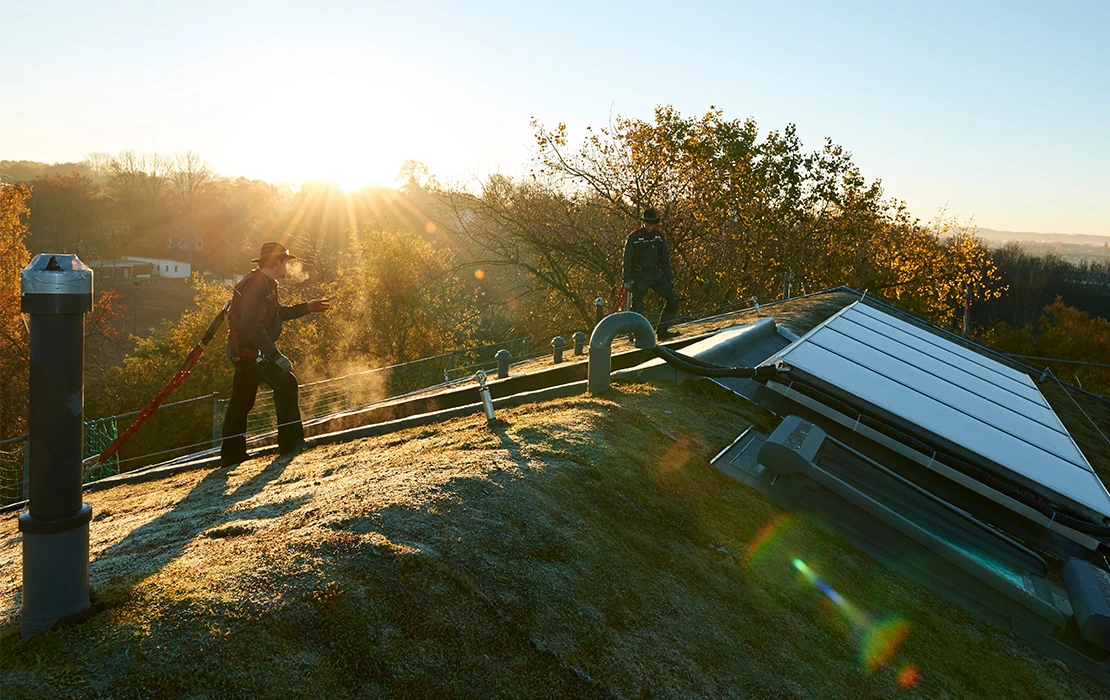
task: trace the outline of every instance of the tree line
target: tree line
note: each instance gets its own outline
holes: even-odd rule
[[[338,301],[332,314],[291,326],[282,343],[304,381],[523,335],[536,343],[592,326],[596,297],[611,305],[622,284],[621,257],[625,238],[647,205],[661,210],[685,314],[694,316],[845,284],[892,302],[946,327],[960,328],[969,302],[973,334],[1026,350],[1061,326],[1094,339],[1074,352],[1110,354],[1110,339],[1102,335],[1106,322],[1066,306],[1081,291],[1102,289],[1078,284],[1060,260],[1025,255],[1014,246],[988,251],[969,226],[948,218],[924,223],[860,172],[847,149],[828,140],[815,151],[804,151],[793,125],[764,133],[753,119],[730,120],[717,108],[692,118],[663,105],[650,120],[623,118],[575,137],[565,126],[533,123],[537,153],[525,178],[494,174],[478,184],[441,184],[418,162],[405,163],[397,187],[346,192],[326,182],[286,185],[218,176],[197,153],[93,155],[67,172],[0,160],[0,180],[14,181],[0,187],[0,256],[0,432],[5,437],[22,432],[26,408],[26,331],[18,312],[18,272],[35,252],[76,252],[87,262],[130,254],[183,259],[198,273],[191,282],[196,307],[136,343],[123,362],[87,368],[86,415],[95,417],[135,409],[161,386],[229,294],[228,279],[248,271],[262,241],[278,239],[291,247],[312,274],[282,286],[284,299],[330,296]],[[229,390],[230,365],[211,348],[188,381],[187,395]],[[99,314],[90,315],[90,336],[111,343],[123,311],[118,298],[98,298]],[[1110,377],[1089,372],[1084,385],[1110,392]]]

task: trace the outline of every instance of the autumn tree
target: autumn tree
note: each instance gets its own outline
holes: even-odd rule
[[[26,431],[28,390],[29,352],[27,329],[20,311],[20,272],[30,260],[25,244],[27,228],[24,218],[28,212],[26,202],[31,193],[30,188],[24,184],[12,185],[0,184],[0,439],[18,436]]]
[[[101,246],[103,242],[102,209],[97,190],[86,176],[76,172],[66,175],[40,176],[31,182],[32,195],[27,204],[30,211],[28,245],[33,252],[58,252],[85,255]]]
[[[441,192],[447,223],[465,260],[491,267],[508,266],[515,274],[503,274],[524,292],[525,308],[539,307],[549,314],[548,332],[591,320],[594,295],[614,295],[620,286],[620,256],[626,234],[636,226],[642,209],[651,205],[662,211],[685,313],[697,314],[737,307],[754,294],[762,300],[846,284],[886,296],[913,301],[919,310],[944,323],[952,319],[950,294],[929,291],[929,287],[955,273],[974,276],[970,248],[945,244],[909,214],[904,203],[886,198],[879,181],[865,178],[846,150],[828,139],[817,152],[804,151],[793,125],[762,135],[754,119],[729,120],[716,108],[697,118],[686,118],[669,106],[657,108],[652,121],[616,117],[608,127],[591,129],[575,144],[562,123],[551,130],[534,121],[538,151],[529,182],[491,176],[478,194],[458,187]],[[541,324],[528,323],[533,334]]]
[[[471,295],[467,294],[454,273],[454,259],[449,251],[436,249],[412,233],[400,231],[380,231],[366,230],[356,238],[353,264],[340,275],[335,287],[336,309],[322,324],[330,352],[339,352],[351,361],[382,364],[393,364],[452,350],[470,341],[477,323],[477,307]]]
[[[1036,323],[1016,327],[1004,322],[998,322],[981,334],[980,340],[1004,352],[1029,356],[1092,363],[1088,365],[1025,359],[1025,363],[1039,367],[1048,366],[1057,377],[1067,382],[1077,384],[1091,392],[1110,395],[1110,370],[1104,366],[1110,356],[1110,321],[1101,317],[1093,317],[1066,304],[1058,296],[1055,301],[1045,307]]]
[[[508,308],[526,334],[538,336],[557,328],[586,328],[594,317],[594,298],[599,295],[611,297],[610,291],[621,286],[621,259],[626,221],[595,194],[587,192],[565,193],[539,182],[517,182],[497,174],[488,179],[480,196],[457,190],[442,194],[451,216],[446,223],[465,262],[481,278],[483,290],[499,308]]]

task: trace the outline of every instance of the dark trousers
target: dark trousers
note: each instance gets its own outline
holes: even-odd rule
[[[653,290],[667,302],[662,314],[658,327],[660,331],[669,329],[670,324],[677,314],[679,303],[678,297],[675,293],[671,284],[666,278],[660,278],[656,280],[633,280],[633,288],[631,292],[631,310],[637,313],[644,314],[645,296],[649,290]]]
[[[235,368],[231,395],[224,420],[222,435],[221,459],[225,462],[240,461],[246,457],[246,439],[247,415],[254,406],[259,385],[264,383],[272,389],[278,425],[278,445],[281,452],[289,451],[303,439],[304,433],[298,403],[298,381],[292,373],[287,373],[270,361],[257,362],[250,359],[241,359],[234,363]]]

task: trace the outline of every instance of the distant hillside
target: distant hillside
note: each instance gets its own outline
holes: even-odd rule
[[[1055,233],[1020,232],[996,230],[985,228],[980,228],[976,231],[978,236],[986,240],[1004,243],[1009,241],[1030,242],[1053,242],[1074,245],[1101,246],[1110,244],[1110,235],[1069,234]]]
[[[29,182],[40,176],[67,175],[75,171],[92,178],[93,174],[86,163],[58,163],[50,164],[32,161],[0,160],[0,183]]]

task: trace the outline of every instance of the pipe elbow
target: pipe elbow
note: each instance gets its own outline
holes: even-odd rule
[[[643,316],[634,312],[620,312],[605,317],[597,325],[591,335],[590,342],[590,352],[588,360],[588,389],[593,395],[608,390],[610,385],[611,359],[611,343],[618,334],[633,333],[636,348],[647,349],[655,347],[655,332],[649,321]]]
[[[639,349],[649,349],[655,347],[656,341],[655,333],[651,324],[643,315],[633,312],[619,312],[607,316],[600,321],[594,329],[591,335],[589,344],[591,352],[598,351],[608,351],[617,335],[629,333],[633,334],[635,341],[635,346]]]

